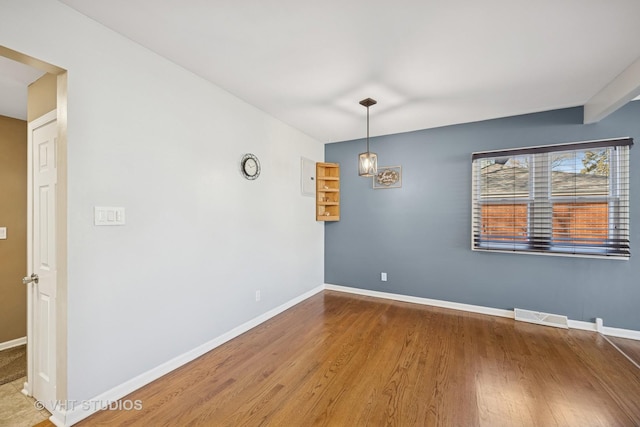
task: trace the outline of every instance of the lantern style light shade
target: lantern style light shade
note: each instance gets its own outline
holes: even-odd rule
[[[367,152],[359,154],[359,167],[358,165],[359,176],[365,177],[369,177],[374,176],[377,172],[377,154],[367,151]]]
[[[359,154],[358,170],[359,176],[366,177],[371,177],[377,174],[377,154],[370,152],[369,147],[369,107],[378,103],[373,99],[367,98],[359,102],[359,103],[367,108],[367,140],[366,138],[367,152]]]

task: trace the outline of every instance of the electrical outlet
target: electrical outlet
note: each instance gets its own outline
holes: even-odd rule
[[[387,279],[387,273],[385,272],[381,272],[381,281],[385,281],[386,283]]]
[[[261,292],[260,290],[256,290],[255,295],[255,301],[257,302],[261,300]]]

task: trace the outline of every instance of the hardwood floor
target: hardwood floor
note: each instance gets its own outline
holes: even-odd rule
[[[640,426],[640,371],[599,335],[591,332],[544,327],[501,318],[325,291],[128,396],[123,400],[142,401],[142,410],[102,411],[81,422],[79,426],[308,426],[312,425],[343,426]]]
[[[612,337],[608,336],[607,338],[616,346],[639,366],[640,366],[640,341],[622,338]]]

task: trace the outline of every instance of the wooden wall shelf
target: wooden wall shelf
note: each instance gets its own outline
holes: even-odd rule
[[[316,221],[339,221],[340,217],[340,166],[336,163],[316,163]]]

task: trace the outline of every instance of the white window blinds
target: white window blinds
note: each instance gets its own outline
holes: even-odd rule
[[[631,138],[615,139],[476,153],[472,155],[472,250],[501,251],[626,258],[630,257],[629,226],[629,151],[634,142]]]

